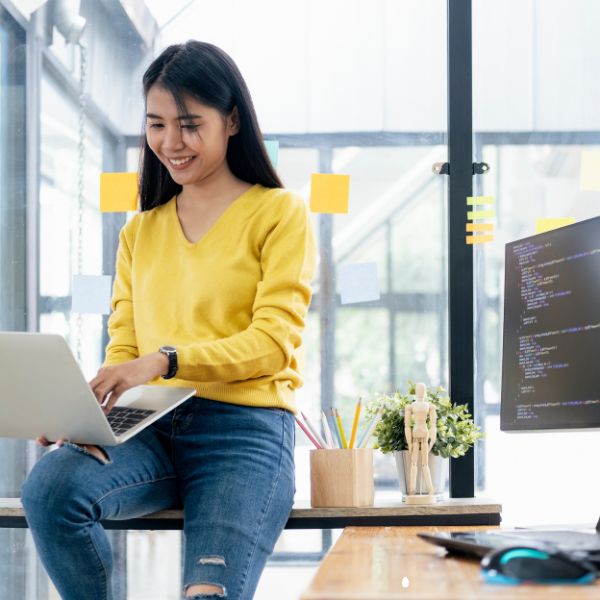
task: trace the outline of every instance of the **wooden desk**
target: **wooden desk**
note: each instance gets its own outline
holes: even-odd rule
[[[322,562],[310,586],[301,596],[301,600],[483,600],[487,599],[510,600],[528,599],[547,600],[556,598],[572,600],[580,600],[600,597],[600,583],[580,586],[547,586],[531,585],[507,586],[484,583],[480,573],[479,562],[475,559],[445,557],[445,549],[424,542],[415,535],[419,532],[430,531],[453,531],[457,527],[347,527]],[[490,527],[461,527],[460,530],[482,530]]]

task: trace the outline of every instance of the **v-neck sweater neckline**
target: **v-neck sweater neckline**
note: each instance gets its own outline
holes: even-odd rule
[[[243,204],[246,199],[251,196],[260,188],[260,184],[255,184],[233,200],[218,217],[210,227],[197,241],[193,242],[188,239],[185,233],[177,212],[177,196],[173,196],[170,202],[170,216],[175,222],[176,228],[178,232],[178,237],[183,244],[190,248],[196,248],[203,244],[204,240],[212,235],[214,231],[220,229],[231,217],[231,215],[239,205]]]

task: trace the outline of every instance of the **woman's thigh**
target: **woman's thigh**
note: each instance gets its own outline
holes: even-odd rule
[[[293,461],[294,429],[293,414],[283,410],[239,406],[196,398],[181,410],[174,423],[174,465],[179,477],[185,517],[184,541],[185,549],[184,591],[190,585],[206,583],[224,587],[229,598],[251,598],[267,558],[271,553],[292,509],[294,492],[294,465]]]
[[[53,514],[69,512],[83,514],[95,520],[133,518],[169,507],[182,505],[178,493],[177,479],[168,450],[169,442],[161,432],[150,426],[126,442],[115,446],[100,446],[107,458],[102,460],[77,445],[66,442],[61,448],[47,452],[33,467],[21,489],[22,500],[27,516],[33,518],[34,511],[51,519]]]

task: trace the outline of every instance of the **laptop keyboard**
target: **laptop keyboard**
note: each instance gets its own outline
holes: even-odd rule
[[[113,407],[107,416],[108,421],[115,434],[118,435],[122,434],[130,429],[142,421],[150,415],[157,412],[153,410],[125,407]]]

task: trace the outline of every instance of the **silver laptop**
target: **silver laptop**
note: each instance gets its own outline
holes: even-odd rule
[[[32,439],[42,435],[51,442],[63,438],[75,443],[98,444],[114,446],[127,440],[196,393],[196,389],[148,385],[138,386],[125,392],[107,416],[102,410],[64,338],[54,334],[10,332],[0,332],[0,437]]]

